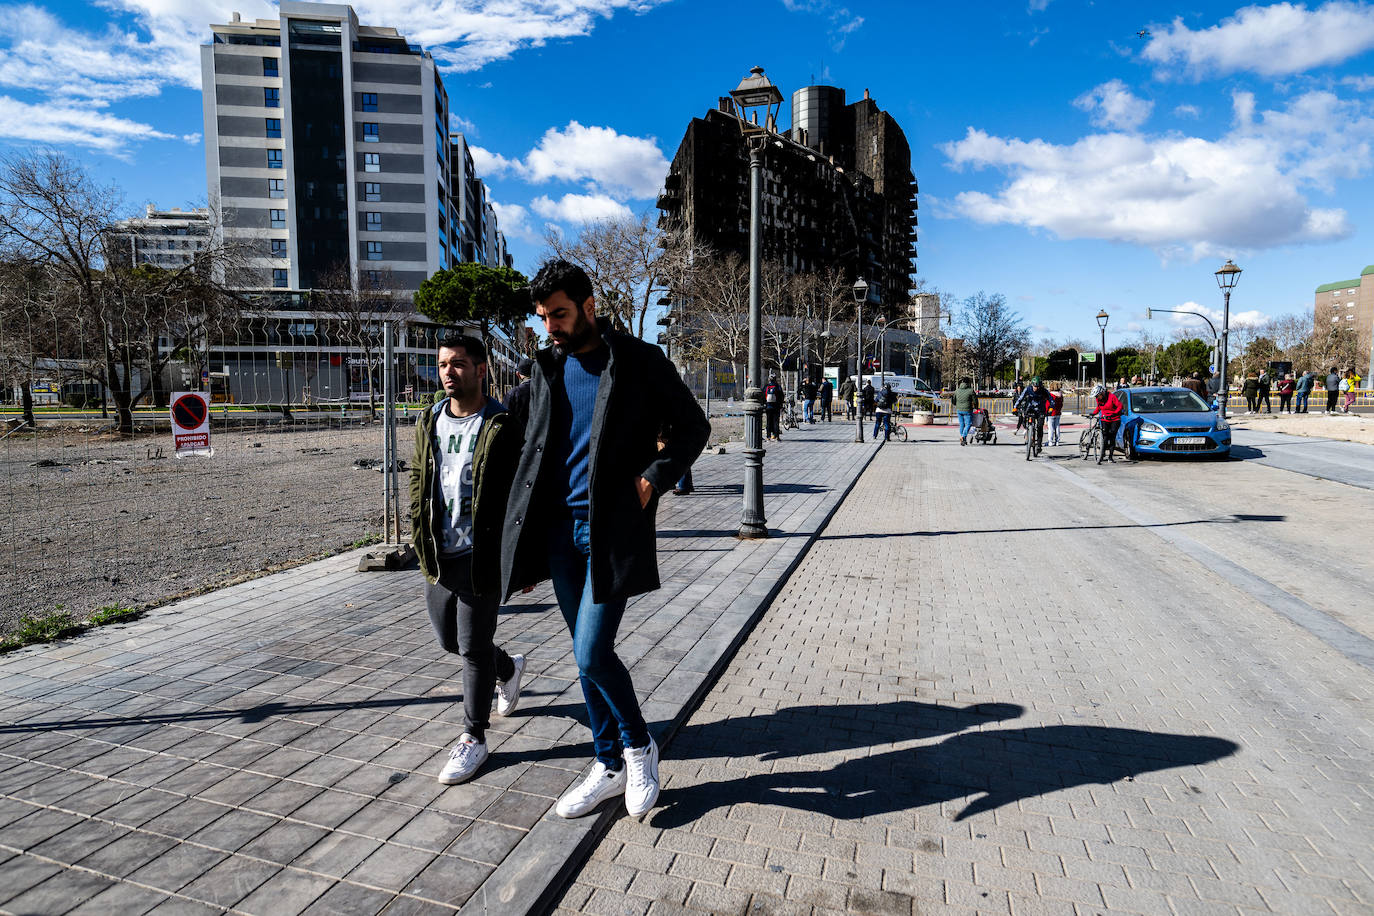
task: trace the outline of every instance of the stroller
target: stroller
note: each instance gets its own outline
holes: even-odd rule
[[[972,412],[972,429],[969,437],[974,443],[996,444],[997,435],[987,410],[976,407]]]

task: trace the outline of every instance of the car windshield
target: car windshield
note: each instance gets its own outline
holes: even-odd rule
[[[1130,407],[1136,413],[1167,413],[1206,412],[1210,409],[1206,402],[1194,392],[1180,389],[1176,390],[1131,392],[1130,397]]]

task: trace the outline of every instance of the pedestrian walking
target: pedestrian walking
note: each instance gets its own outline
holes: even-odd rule
[[[766,439],[771,440],[781,440],[780,417],[785,396],[776,374],[771,374],[763,392],[766,427]]]
[[[834,388],[829,378],[825,378],[820,385],[819,392],[821,415],[821,419],[825,422],[832,422],[832,404],[834,392]]]
[[[427,612],[441,648],[462,658],[463,732],[437,776],[440,783],[451,785],[465,782],[476,774],[488,757],[485,732],[489,725],[495,688],[497,715],[507,716],[516,710],[526,659],[509,655],[494,643],[501,593],[499,561],[507,500],[521,447],[522,425],[498,402],[484,394],[488,365],[485,347],[478,338],[454,334],[440,340],[437,351],[437,370],[447,397],[420,415],[416,425],[414,458],[410,476],[412,541],[424,579]]]
[[[1353,370],[1347,370],[1338,387],[1344,398],[1342,411],[1348,413],[1354,405],[1360,378]]]
[[[959,380],[953,395],[953,405],[959,419],[960,441],[961,445],[966,445],[968,437],[972,431],[972,414],[978,407],[978,396],[970,378],[964,377]]]
[[[1258,379],[1253,372],[1249,372],[1242,385],[1242,393],[1246,399],[1247,407],[1247,415],[1256,413],[1258,409],[1259,397],[1259,384]]]
[[[1257,404],[1263,407],[1263,413],[1272,413],[1272,405],[1270,400],[1270,396],[1272,388],[1272,380],[1265,370],[1261,370],[1260,374],[1257,380],[1258,385],[1257,400]]]
[[[1315,383],[1315,376],[1308,370],[1303,372],[1297,381],[1297,385],[1295,390],[1296,400],[1295,413],[1308,413],[1308,405],[1310,396]]]
[[[1340,392],[1339,387],[1341,381],[1341,377],[1336,367],[1332,366],[1325,379],[1326,403],[1325,413],[1335,413]]]
[[[1024,384],[1018,379],[1014,384],[1011,397],[1012,411],[1016,418],[1016,426],[1013,434],[1019,434],[1025,426],[1025,417],[1023,412],[1016,407],[1020,400],[1025,388]]]
[[[875,419],[872,436],[876,443],[879,429],[882,428],[884,432],[883,441],[889,441],[891,433],[891,421],[892,411],[896,404],[897,398],[890,384],[884,384],[882,391],[876,396],[875,411]]]
[[[875,391],[870,380],[866,380],[860,394],[861,406],[864,418],[866,418],[874,416],[875,406]]]
[[[1052,446],[1058,446],[1060,442],[1060,425],[1064,407],[1064,398],[1061,388],[1061,383],[1055,382],[1049,385],[1049,394],[1046,409]]]
[[[1296,388],[1296,383],[1291,373],[1288,373],[1277,383],[1276,387],[1279,394],[1279,413],[1286,412],[1292,413],[1292,408],[1291,404]]]
[[[549,578],[570,632],[596,758],[585,778],[559,798],[554,811],[565,819],[588,814],[606,800],[624,794],[627,812],[636,817],[646,814],[657,800],[659,751],[643,717],[630,674],[614,650],[616,635],[628,598],[659,588],[655,517],[659,493],[671,488],[701,453],[711,429],[695,397],[659,348],[613,329],[609,321],[597,318],[590,280],[581,268],[560,259],[545,263],[530,283],[537,313],[554,345],[536,353],[526,440],[515,475],[502,549],[501,572],[506,594]],[[669,439],[659,451],[656,436],[666,427]]]
[[[803,421],[811,425],[815,423],[814,403],[818,393],[818,389],[815,383],[808,378],[804,378],[798,389],[798,395],[802,405]]]
[[[839,391],[839,397],[844,402],[846,410],[846,420],[855,420],[855,403],[856,387],[853,377],[847,377],[841,385]]]
[[[1201,378],[1201,374],[1195,371],[1186,379],[1182,383],[1182,387],[1192,391],[1204,400],[1208,400],[1208,393],[1206,384]]]

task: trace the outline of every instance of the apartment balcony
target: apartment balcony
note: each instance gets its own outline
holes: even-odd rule
[[[681,207],[682,203],[682,199],[680,191],[673,189],[664,188],[659,191],[656,201],[657,208],[661,210],[675,210]]]

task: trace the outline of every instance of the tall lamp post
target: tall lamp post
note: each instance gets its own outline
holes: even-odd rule
[[[1105,352],[1105,329],[1109,321],[1109,317],[1105,310],[1100,310],[1096,317],[1101,331],[1101,357],[1102,361],[1101,372],[1102,385],[1105,387],[1107,383],[1106,375]]]
[[[861,443],[865,442],[864,433],[864,420],[862,412],[863,356],[863,327],[862,312],[863,304],[867,299],[869,288],[868,282],[861,277],[855,281],[852,287],[856,310],[857,345],[855,361],[856,365],[855,408],[857,423],[855,442]]]
[[[1190,315],[1199,318],[1207,323],[1213,335],[1213,361],[1220,359],[1220,339],[1216,332],[1216,328],[1208,317],[1199,313],[1185,310],[1151,308],[1147,308],[1147,319],[1152,319],[1153,311],[1157,311]]]
[[[781,91],[767,79],[761,67],[754,67],[731,94],[742,135],[748,144],[750,180],[749,295],[749,333],[748,382],[745,394],[745,471],[742,513],[739,537],[750,539],[767,538],[768,532],[763,502],[763,461],[762,432],[763,412],[761,306],[762,188],[763,154],[770,133],[775,130],[776,116],[783,100]],[[765,109],[764,125],[758,125],[759,108]]]
[[[1229,399],[1229,387],[1227,377],[1229,322],[1229,302],[1232,290],[1238,282],[1242,270],[1235,265],[1230,258],[1215,274],[1218,283],[1224,294],[1224,310],[1221,337],[1218,396],[1218,409],[1220,419],[1227,419],[1227,403]]]

